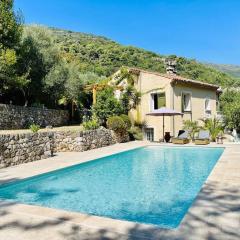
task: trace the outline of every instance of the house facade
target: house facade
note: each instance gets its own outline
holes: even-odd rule
[[[145,122],[147,127],[144,130],[144,135],[146,140],[155,141],[161,140],[163,135],[162,122],[163,121],[162,116],[152,116],[147,114],[162,107],[170,108],[183,113],[181,116],[165,117],[165,132],[170,132],[171,136],[177,136],[178,131],[182,129],[184,120],[198,121],[201,123],[200,119],[207,118],[211,118],[215,117],[217,113],[218,93],[219,86],[185,78],[172,73],[165,74],[161,74],[157,72],[153,72],[135,68],[128,68],[129,73],[134,77],[134,86],[141,94],[141,101],[137,109],[130,111],[129,115],[132,121]],[[126,80],[123,80],[119,85],[126,85]]]

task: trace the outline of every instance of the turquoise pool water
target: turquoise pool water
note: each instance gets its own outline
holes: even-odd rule
[[[152,224],[167,228],[174,228],[178,226],[198,193],[202,185],[210,173],[223,151],[223,148],[213,148],[191,147],[187,148],[177,147],[166,147],[150,146],[129,151],[113,155],[85,163],[77,165],[34,177],[5,185],[0,188],[0,198],[30,204],[73,211],[148,224]]]

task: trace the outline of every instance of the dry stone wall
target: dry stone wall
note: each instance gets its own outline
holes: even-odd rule
[[[54,135],[54,151],[58,152],[69,151],[75,151],[80,152],[88,150],[102,147],[111,145],[116,143],[117,139],[113,131],[109,130],[105,128],[101,127],[101,128],[95,130],[78,132],[64,131],[55,132]]]
[[[46,133],[30,133],[11,135],[13,134],[0,135],[0,168],[16,165],[29,162],[46,158],[51,156],[53,151],[52,138],[53,140],[53,133],[49,133],[45,132]]]
[[[0,104],[0,129],[13,129],[28,128],[30,124],[34,123],[39,125],[42,127],[48,126],[49,125],[54,126],[58,126],[67,125],[69,119],[69,115],[67,111],[41,108],[29,107],[25,107],[12,105]]]
[[[119,139],[119,136],[116,136],[114,132],[102,127],[96,130],[78,132],[68,131],[54,131],[35,133],[30,133],[10,135],[11,134],[0,135],[0,168],[11,166],[34,161],[46,158],[52,156],[54,152],[73,151],[81,152],[84,151],[111,145],[116,143],[125,141],[127,139]]]

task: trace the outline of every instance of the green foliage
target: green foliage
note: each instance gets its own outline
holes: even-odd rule
[[[143,133],[141,128],[135,126],[131,127],[128,131],[130,136],[130,139],[137,140],[143,140]]]
[[[119,101],[115,98],[113,89],[109,87],[108,87],[101,91],[98,91],[97,96],[97,101],[95,105],[94,105],[92,109],[93,115],[97,116],[97,117],[100,121],[101,124],[105,125],[107,119],[112,116],[117,115],[119,115],[123,113],[123,110],[121,105]]]
[[[16,70],[15,65],[17,61],[17,51],[19,47],[20,40],[22,32],[22,25],[21,20],[19,14],[15,14],[13,8],[13,0],[1,0],[0,3],[0,93],[3,93],[9,89],[14,82],[16,77]]]
[[[24,27],[23,36],[21,44],[21,48],[19,60],[18,62],[19,74],[22,74],[28,72],[28,76],[29,84],[25,87],[24,91],[25,101],[40,102],[48,104],[50,100],[54,101],[56,97],[62,93],[64,84],[66,80],[67,75],[67,71],[63,61],[60,57],[60,52],[58,48],[55,43],[55,39],[52,33],[46,28],[35,25]],[[52,79],[49,81],[50,77]]]
[[[225,126],[229,128],[230,129],[236,129],[239,133],[240,131],[240,92],[236,90],[226,90],[221,96],[221,108],[224,116],[224,120]]]
[[[184,130],[188,130],[190,136],[192,140],[194,140],[195,134],[199,131],[200,127],[199,128],[198,123],[197,121],[185,120],[183,123],[183,128]]]
[[[177,61],[177,67],[176,65],[177,73],[184,77],[213,84],[216,84],[225,87],[229,86],[236,85],[240,86],[240,82],[239,79],[232,77],[229,75],[225,73],[219,71],[211,67],[209,67],[194,60],[190,60],[182,57],[178,57],[174,56],[173,58]]]
[[[115,76],[116,84],[117,85],[124,80],[126,80],[128,84],[128,85],[133,86],[134,84],[134,79],[132,74],[130,73],[126,67],[121,67],[120,72]]]
[[[131,109],[135,109],[140,102],[141,100],[141,93],[136,90],[133,86],[129,85],[128,85],[121,96],[120,101],[126,115]]]
[[[164,59],[167,57],[155,53],[134,47],[128,46],[123,46],[106,38],[93,35],[55,29],[50,29],[56,37],[62,53],[66,57],[71,61],[74,59],[79,62],[81,71],[90,71],[95,72],[99,75],[109,76],[123,66],[142,68],[148,70],[157,71],[161,73],[165,73]],[[177,68],[178,74],[189,78],[210,83],[220,84],[222,86],[229,86],[233,84],[236,84],[240,86],[240,80],[236,78],[232,77],[213,68],[200,63],[194,60],[190,60],[185,58],[174,56],[169,57],[177,60]],[[127,73],[123,67],[120,79]]]
[[[29,127],[29,128],[33,133],[37,133],[40,129],[40,126],[36,124],[31,124]]]
[[[214,118],[212,119],[206,119],[202,120],[204,124],[204,129],[209,130],[211,136],[211,140],[215,142],[216,141],[216,137],[223,131],[223,126],[222,124],[218,119]]]
[[[130,129],[132,124],[131,125],[131,121],[128,115],[124,114],[121,114],[120,116],[124,122],[126,126],[126,129]]]
[[[143,120],[135,120],[133,125],[136,127],[140,128],[141,129],[149,127],[147,126],[147,122],[145,120],[141,121]]]
[[[84,130],[91,130],[98,129],[100,126],[98,119],[96,117],[92,117],[92,119],[83,122],[83,126]]]
[[[127,127],[123,119],[119,116],[112,116],[107,119],[107,127],[112,130],[118,133],[122,133],[126,132],[127,128]]]
[[[19,14],[15,14],[13,8],[13,0],[1,0],[0,3],[0,17],[1,15],[0,22],[0,48],[7,49],[15,49],[19,42],[20,41],[22,28],[20,16]]]

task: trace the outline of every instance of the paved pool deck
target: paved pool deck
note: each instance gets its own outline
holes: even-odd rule
[[[191,240],[240,240],[240,144],[229,144],[221,145],[211,144],[206,147],[225,147],[225,151],[219,160],[202,188],[195,201],[178,228],[173,230],[161,229],[154,226],[106,218],[36,206],[32,206],[24,204],[11,203],[6,201],[0,201],[0,240],[35,240],[39,239],[43,240],[47,239],[56,240],[85,240],[89,239],[98,240],[107,240],[114,239],[127,240],[143,239],[178,240],[182,239]],[[55,170],[119,152],[149,145],[162,145],[158,143],[138,142],[129,142],[131,143],[118,144],[102,148],[79,153],[75,152],[58,153],[55,157],[3,169],[0,169],[0,184],[22,179],[28,177]],[[170,143],[166,146],[172,146]]]

